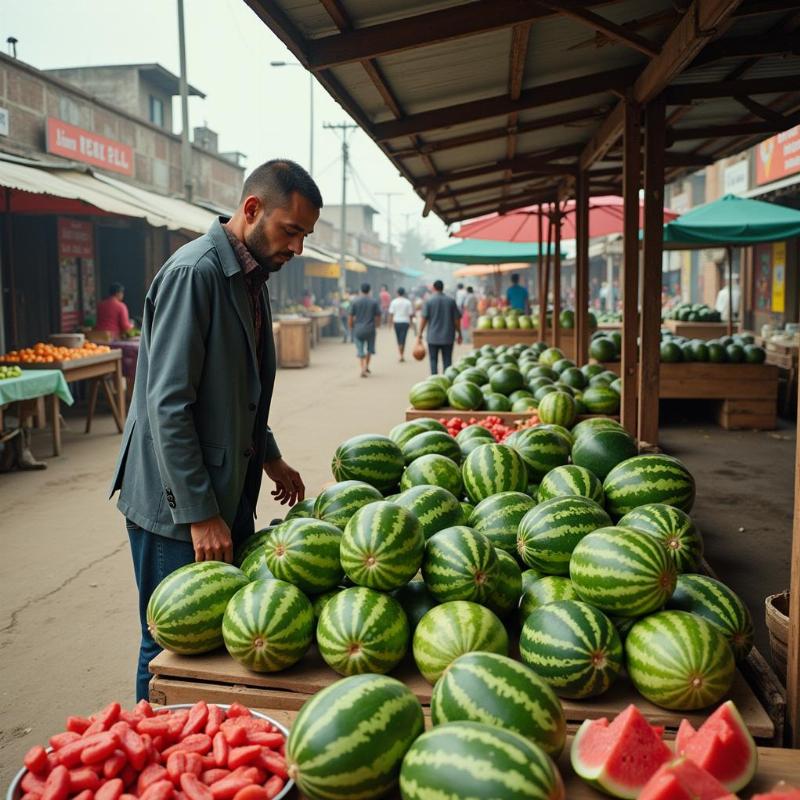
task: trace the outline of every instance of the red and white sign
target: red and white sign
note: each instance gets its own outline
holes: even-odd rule
[[[68,218],[58,217],[58,247],[59,259],[72,258],[94,258],[93,226],[91,222],[76,220]]]
[[[760,143],[756,149],[756,179],[758,185],[766,184],[781,178],[800,172],[800,126],[796,126]]]
[[[130,146],[106,138],[51,117],[47,121],[47,152],[59,155],[129,176],[133,176],[133,150]]]

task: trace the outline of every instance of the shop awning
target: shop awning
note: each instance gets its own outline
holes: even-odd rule
[[[429,260],[463,264],[489,264],[535,262],[538,258],[538,244],[527,242],[507,242],[487,240],[466,239],[459,242],[424,254]],[[543,253],[548,249],[543,247]],[[552,245],[551,252],[555,252]]]
[[[341,268],[339,264],[333,262],[323,263],[312,261],[306,261],[304,268],[304,276],[309,277],[338,279],[341,274]]]
[[[492,275],[520,272],[531,268],[531,263],[508,263],[504,264],[484,265],[475,265],[465,266],[457,269],[452,272],[454,277],[480,277]]]

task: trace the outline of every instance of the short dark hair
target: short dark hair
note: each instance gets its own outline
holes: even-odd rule
[[[466,290],[468,294],[469,293],[474,293],[474,290],[472,286],[467,286]]]
[[[515,284],[519,283],[520,276],[516,273],[515,273],[511,275],[511,282]]]
[[[121,292],[124,292],[125,288],[123,284],[116,282],[109,284],[109,296],[112,296]]]
[[[399,287],[397,290],[397,294],[400,296],[404,296],[406,292],[404,287]]]
[[[297,192],[318,209],[324,206],[319,188],[307,171],[295,162],[287,159],[273,159],[258,166],[244,181],[240,202],[250,195],[254,195],[260,198],[268,208],[282,207],[287,204],[292,193]]]
[[[366,282],[365,282],[361,284],[361,292],[365,294],[369,293],[369,292],[371,288],[370,284]]]
[[[433,285],[433,289],[437,291],[443,291],[444,285],[442,281],[438,279],[434,281]]]
[[[457,285],[457,289],[460,289],[464,288],[464,284],[462,283],[458,283]]]

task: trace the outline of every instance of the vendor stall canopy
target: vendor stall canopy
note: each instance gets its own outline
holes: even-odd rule
[[[669,181],[789,128],[800,122],[799,2],[787,0],[628,0],[605,2],[552,0],[245,0],[382,149],[425,201],[425,213],[435,212],[446,224],[572,195],[578,169],[588,174],[592,195],[621,194],[624,97],[642,105],[662,96],[666,104],[666,177]]]
[[[466,239],[456,243],[424,254],[429,260],[436,261],[470,265],[479,264],[493,264],[527,262],[532,262],[538,260],[539,244],[520,242],[509,242],[473,239]],[[554,247],[550,245],[549,251],[554,253]],[[549,249],[544,247],[544,253]]]

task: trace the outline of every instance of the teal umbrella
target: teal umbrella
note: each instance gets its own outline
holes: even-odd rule
[[[527,242],[511,242],[471,239],[465,239],[456,243],[425,254],[429,260],[462,264],[494,264],[524,262],[535,262],[538,258],[539,243]],[[554,252],[552,245],[549,252]],[[544,247],[543,254],[548,249]]]

